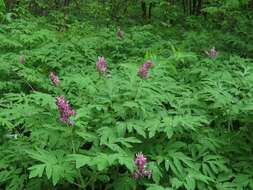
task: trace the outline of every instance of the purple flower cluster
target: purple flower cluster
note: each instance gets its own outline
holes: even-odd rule
[[[75,123],[75,122],[70,120],[69,117],[76,114],[76,112],[70,107],[69,102],[62,96],[60,96],[56,98],[56,103],[58,107],[58,109],[60,113],[60,118],[61,122],[66,123],[68,123],[70,125],[74,125]]]
[[[139,71],[138,73],[141,78],[143,78],[143,79],[148,77],[148,72],[149,70],[152,66],[153,65],[151,60],[148,60],[147,62],[140,66]]]
[[[22,53],[19,58],[19,63],[23,65],[25,62],[25,57]]]
[[[60,82],[57,76],[54,72],[51,72],[50,74],[50,78],[52,82],[55,86],[58,86]]]
[[[136,157],[134,161],[134,162],[138,169],[138,170],[133,173],[133,177],[136,179],[138,179],[142,177],[147,176],[149,178],[150,178],[152,174],[151,170],[146,170],[146,167],[147,159],[142,153],[138,153],[137,155],[136,153]]]
[[[107,69],[107,65],[105,61],[105,59],[102,55],[102,57],[98,57],[98,60],[96,65],[97,69],[100,73],[106,73]]]

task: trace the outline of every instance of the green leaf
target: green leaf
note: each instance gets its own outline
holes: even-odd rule
[[[113,189],[117,190],[121,189],[119,190],[132,190],[136,189],[136,185],[135,181],[131,178],[127,176],[122,176],[124,177],[118,177],[117,180],[114,181],[113,185]]]
[[[131,172],[133,172],[135,168],[135,164],[134,164],[132,156],[117,154],[115,158],[118,159],[118,160],[121,165],[125,165]]]
[[[29,178],[33,178],[39,176],[37,177],[42,177],[44,170],[46,166],[45,164],[37,164],[39,165],[35,165],[27,169],[31,170],[30,171]]]
[[[90,165],[89,164],[91,160],[91,158],[87,156],[79,154],[73,154],[69,155],[69,160],[75,160],[76,162],[76,167],[77,169],[86,165]]]
[[[53,168],[53,165],[49,164],[47,164],[46,167],[46,174],[49,180],[52,176]]]
[[[187,190],[195,190],[196,186],[196,183],[194,177],[193,179],[191,175],[188,175],[186,178],[186,185],[185,186]]]
[[[176,189],[180,188],[183,184],[183,182],[178,179],[179,178],[173,177],[171,180],[172,187]]]
[[[54,166],[53,173],[52,177],[53,185],[56,185],[60,179],[62,175],[63,170],[62,169],[62,168],[58,166]]]
[[[150,185],[147,189],[148,190],[167,190],[165,188],[159,185],[154,184]]]
[[[170,167],[170,160],[166,159],[165,162],[165,167],[166,171],[168,171]]]
[[[150,169],[152,172],[152,179],[156,182],[154,183],[159,184],[160,180],[162,176],[162,174],[156,163],[152,162],[150,162],[148,166],[149,166],[148,169]]]
[[[180,161],[179,160],[175,158],[174,160],[173,158],[173,162],[178,172],[182,175],[184,174],[184,170],[182,165]]]
[[[113,155],[111,158],[110,155],[102,154],[98,154],[97,156],[90,160],[90,161],[89,165],[93,166],[94,165],[98,167],[96,168],[100,171],[101,171],[105,169],[110,166],[110,162],[111,164],[114,160],[113,157],[114,159]]]

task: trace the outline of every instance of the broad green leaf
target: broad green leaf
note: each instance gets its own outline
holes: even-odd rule
[[[69,155],[69,159],[71,160],[75,160],[76,162],[76,168],[79,168],[89,164],[91,160],[91,158],[87,156],[79,154],[71,154],[73,155]]]
[[[44,170],[46,166],[45,164],[37,164],[39,165],[35,165],[27,169],[31,170],[30,171],[29,178],[33,178],[39,176],[37,177],[42,177]]]

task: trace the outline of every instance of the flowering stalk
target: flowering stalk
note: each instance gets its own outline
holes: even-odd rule
[[[148,62],[147,60],[145,64],[144,62],[144,67],[147,67],[145,68],[150,69],[153,65],[152,61],[150,60],[148,60]]]
[[[151,68],[153,64],[151,60],[148,60],[147,62],[140,66],[139,71],[138,73],[141,78],[143,78],[143,79],[148,77],[148,72],[150,68]]]
[[[69,102],[62,96],[60,96],[56,98],[56,103],[58,107],[58,109],[60,113],[60,120],[62,123],[66,123],[73,126],[75,123],[75,122],[69,119],[71,115],[72,116],[76,114],[74,110],[70,107]]]
[[[102,55],[102,57],[98,57],[98,60],[96,65],[97,69],[100,73],[105,74],[107,70],[107,65],[105,61],[105,59]]]
[[[138,73],[141,78],[143,78],[143,79],[148,77],[148,69],[146,68],[142,65],[141,67],[140,65],[139,72]]]
[[[23,65],[25,62],[25,57],[22,53],[19,58],[19,63]]]
[[[52,82],[55,86],[58,86],[60,82],[57,75],[53,72],[50,73],[50,78]]]
[[[150,178],[152,174],[152,171],[150,170],[146,170],[146,168],[147,158],[141,153],[137,153],[134,162],[138,169],[133,173],[133,177],[136,179],[138,179],[142,177],[143,177],[147,176],[146,177]]]
[[[77,168],[78,172],[78,178],[79,176],[78,181],[79,184],[77,185],[82,189],[84,189],[85,185],[85,183],[83,179],[82,174],[79,168],[78,170]],[[75,128],[73,127],[71,130],[71,141],[73,154],[76,154],[76,152],[74,140],[74,136],[75,132],[74,133]]]
[[[75,122],[69,119],[69,117],[76,114],[76,112],[70,107],[69,102],[62,96],[60,96],[56,98],[56,103],[58,107],[58,109],[60,113],[60,118],[61,122],[66,123],[73,126],[75,123]],[[72,129],[71,127],[71,141],[73,154],[76,154],[76,150],[74,140],[75,130],[74,126]],[[78,182],[81,184],[75,184],[83,190],[85,185],[84,182],[80,169],[78,169],[78,173],[79,177]]]

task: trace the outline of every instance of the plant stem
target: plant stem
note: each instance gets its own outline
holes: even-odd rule
[[[73,154],[76,154],[75,146],[74,141],[74,127],[73,126],[68,126],[73,128],[71,128],[71,141]],[[82,189],[85,189],[84,181],[81,173],[80,169],[78,169],[79,180],[77,181],[80,181],[81,185],[78,186]]]
[[[137,81],[136,88],[136,93],[134,98],[134,102],[136,100],[138,95],[140,84],[141,81]]]
[[[29,81],[27,81],[24,79],[23,79],[28,86],[33,90],[31,91],[35,91],[35,89],[27,82]]]
[[[84,187],[86,187],[92,182],[91,186],[92,190],[95,189],[94,186],[94,181],[97,177],[99,174],[100,173],[96,173],[94,176],[89,179]]]
[[[33,90],[31,91],[35,91],[35,90],[30,84],[27,80],[22,77],[21,77],[14,71],[15,74],[22,79],[23,79],[23,81]]]

